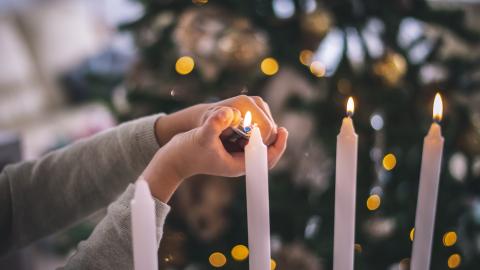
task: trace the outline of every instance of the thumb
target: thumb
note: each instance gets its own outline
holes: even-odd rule
[[[202,135],[209,137],[218,137],[226,129],[230,126],[233,120],[234,116],[233,110],[228,107],[220,107],[211,114],[210,116],[205,122],[202,127]]]

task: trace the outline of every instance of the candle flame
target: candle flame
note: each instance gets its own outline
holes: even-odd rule
[[[442,120],[443,112],[443,104],[441,96],[439,93],[437,93],[434,100],[433,113],[433,119],[438,122],[439,122]]]
[[[250,111],[247,111],[244,118],[243,123],[243,127],[247,127],[251,125],[252,118],[251,113]]]
[[[347,114],[348,116],[352,116],[354,112],[354,101],[352,97],[349,97],[347,103]]]

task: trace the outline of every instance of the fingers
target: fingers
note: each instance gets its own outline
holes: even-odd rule
[[[214,110],[205,122],[201,129],[202,136],[214,138],[218,138],[221,133],[230,126],[234,118],[234,114],[233,110],[229,107],[219,107],[218,109]]]
[[[268,147],[268,164],[270,169],[274,167],[278,162],[282,156],[287,146],[288,132],[284,127],[282,127],[278,129],[278,134],[276,140],[272,145]]]

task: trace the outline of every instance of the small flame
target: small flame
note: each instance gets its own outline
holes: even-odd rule
[[[252,117],[250,111],[247,111],[245,115],[243,123],[243,127],[247,127],[251,125]]]
[[[352,97],[349,97],[349,98],[347,102],[347,114],[348,116],[352,116],[354,113],[354,101]]]
[[[434,100],[433,113],[433,119],[438,122],[439,122],[442,120],[443,112],[443,104],[441,96],[439,93],[437,93]]]

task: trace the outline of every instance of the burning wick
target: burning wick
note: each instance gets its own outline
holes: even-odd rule
[[[249,139],[250,135],[250,133],[255,125],[255,124],[251,125],[252,119],[252,117],[250,111],[247,111],[243,120],[242,124],[236,127],[231,128],[237,134],[231,138],[231,141],[235,141],[239,139],[240,138]]]

